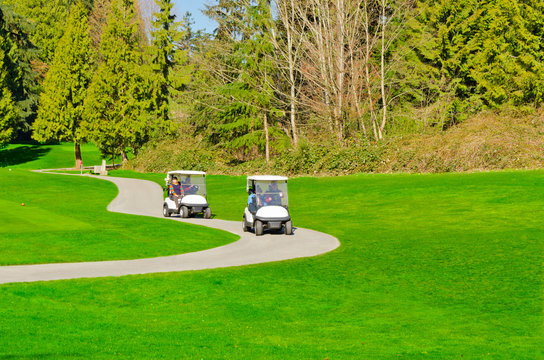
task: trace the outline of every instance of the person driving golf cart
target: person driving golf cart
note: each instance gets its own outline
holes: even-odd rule
[[[173,177],[171,182],[168,186],[170,199],[176,202],[177,204],[180,201],[184,194],[183,188],[182,187],[179,183],[177,177]]]
[[[282,204],[283,192],[278,188],[278,184],[276,181],[272,181],[269,185],[266,193],[264,196],[264,206],[271,205],[277,205],[281,206]]]
[[[269,186],[268,191],[268,192],[273,193],[280,193],[282,192],[278,189],[278,185],[276,181],[272,181]]]
[[[194,184],[192,184],[191,180],[191,176],[187,176],[183,182],[182,185],[183,192],[188,195],[191,194],[197,194],[199,187],[198,185]]]
[[[168,191],[168,195],[165,199],[163,205],[163,216],[168,217],[174,214],[178,214],[184,218],[200,213],[206,218],[211,218],[211,210],[207,201],[205,177],[205,172],[185,170],[169,171],[165,179]],[[182,179],[182,184],[177,180]]]
[[[247,177],[247,185],[248,197],[247,206],[244,212],[243,221],[243,230],[248,231],[254,227],[256,235],[262,235],[264,229],[279,230],[283,230],[286,235],[292,235],[292,224],[288,209],[287,186],[287,178],[282,176],[260,175],[256,175]],[[264,193],[263,189],[268,189]]]

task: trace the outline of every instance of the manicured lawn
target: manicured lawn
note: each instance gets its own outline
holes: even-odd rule
[[[10,158],[11,166],[0,168],[0,265],[126,259],[170,255],[201,250],[235,241],[237,237],[229,233],[165,220],[111,213],[106,210],[106,205],[117,195],[117,188],[113,183],[82,177],[33,173],[25,169],[30,167],[26,157]],[[61,167],[72,154],[65,151],[69,144],[37,148],[33,150],[34,156],[30,162],[37,168]],[[14,155],[12,150],[27,152],[26,146],[13,146],[6,150],[0,150],[0,158],[8,153]],[[87,145],[83,157],[91,158],[98,155],[97,149]]]
[[[0,285],[0,358],[63,358],[298,359],[543,359],[544,249],[544,171],[464,174],[426,175],[364,175],[328,178],[298,178],[290,181],[290,208],[295,225],[332,233],[340,239],[342,246],[334,252],[319,257],[268,264],[206,271],[24,284]],[[214,215],[239,221],[246,197],[244,177],[208,176],[208,192]],[[140,176],[162,182],[163,174]]]
[[[329,178],[298,178],[290,181],[290,207],[295,224],[335,234],[343,244],[337,251],[320,257],[246,267],[195,272],[8,285],[0,285],[0,358],[69,358],[306,359],[448,359],[452,358],[535,359],[543,356],[543,265],[544,171],[467,174],[423,175],[365,175]],[[183,224],[105,212],[105,206],[116,193],[114,184],[84,178],[30,173],[16,168],[72,166],[66,160],[69,143],[46,150],[34,149],[38,156],[0,170],[0,258],[3,264],[92,258],[101,259],[148,256],[154,252],[183,252],[184,246],[213,246],[213,231],[195,227],[183,228],[184,237],[202,239],[198,244],[163,240]],[[246,197],[244,177],[208,176],[208,194],[215,216],[240,221]],[[164,174],[141,174],[117,170],[111,175],[138,177],[163,183]],[[123,240],[128,227],[137,239]],[[150,242],[142,234],[160,234]],[[96,231],[96,223],[106,224],[103,232]],[[72,203],[85,203],[74,213]],[[216,243],[225,242],[225,235],[220,232]]]
[[[0,150],[0,168],[46,169],[55,168],[74,167],[75,163],[74,156],[74,148],[72,143],[62,143],[57,145],[12,144],[5,148]],[[101,156],[97,148],[91,144],[82,144],[81,147],[83,162],[83,166],[101,165]],[[110,158],[107,163],[111,163]]]

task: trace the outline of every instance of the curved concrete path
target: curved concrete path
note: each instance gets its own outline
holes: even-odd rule
[[[224,230],[240,236],[240,240],[227,245],[202,251],[178,255],[130,260],[66,263],[28,265],[0,266],[0,283],[26,282],[116,276],[209,269],[271,262],[319,255],[335,250],[341,243],[331,235],[303,228],[295,228],[293,236],[287,236],[280,234],[266,234],[257,238],[253,233],[243,233],[240,221],[231,221],[195,218],[185,219],[171,217],[170,219]],[[143,216],[162,217],[163,192],[159,185],[151,181],[123,178],[95,176],[95,178],[111,181],[117,185],[120,194],[107,206],[109,211]]]

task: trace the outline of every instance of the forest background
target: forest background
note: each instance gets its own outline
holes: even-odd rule
[[[219,25],[212,34],[194,31],[190,13],[178,20],[173,16],[171,0],[129,0],[0,0],[0,144],[33,139],[41,142],[74,141],[76,161],[82,157],[77,147],[83,142],[94,142],[106,158],[121,155],[129,167],[145,171],[163,171],[174,168],[196,169],[220,173],[275,172],[290,174],[410,171],[437,172],[540,167],[544,166],[544,116],[541,108],[544,92],[544,1],[518,0],[407,1],[369,0],[219,0],[210,3],[204,12]]]

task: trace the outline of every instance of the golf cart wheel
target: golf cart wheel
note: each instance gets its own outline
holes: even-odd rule
[[[186,206],[182,206],[180,207],[180,211],[179,213],[182,218],[188,218],[189,216],[189,210]]]
[[[242,222],[243,226],[243,232],[248,232],[250,227],[247,225],[245,217],[244,217]]]
[[[256,220],[255,223],[255,232],[256,236],[260,236],[263,235],[263,228],[264,228],[263,224],[260,220]]]
[[[206,219],[210,219],[212,214],[211,209],[211,208],[207,207],[209,208],[206,208],[203,212],[203,217]]]
[[[171,214],[167,205],[165,204],[164,203],[163,210],[163,216],[166,217],[170,217]]]
[[[292,221],[290,220],[286,222],[284,226],[285,226],[284,230],[284,234],[287,235],[292,235],[293,231],[292,230]]]

